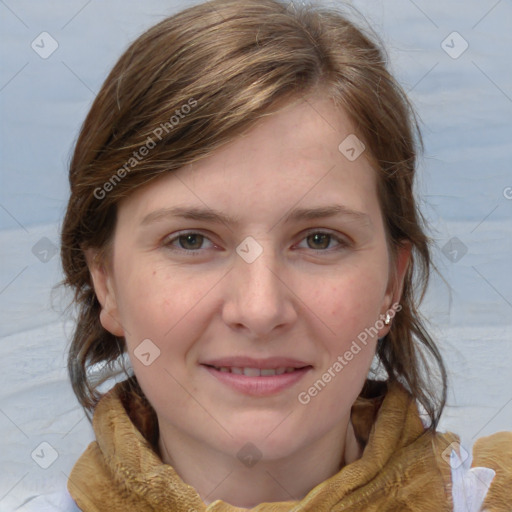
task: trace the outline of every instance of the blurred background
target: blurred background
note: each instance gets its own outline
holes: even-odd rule
[[[193,2],[153,0],[49,0],[45,2],[22,0],[0,0],[1,65],[0,74],[0,359],[0,510],[14,510],[36,494],[63,488],[73,464],[93,437],[91,427],[74,397],[66,373],[66,351],[74,324],[66,307],[70,298],[56,286],[62,278],[59,259],[59,230],[68,197],[67,167],[78,131],[104,79],[130,41],[152,25]],[[420,117],[425,145],[417,186],[422,211],[429,222],[434,243],[434,261],[445,280],[435,275],[422,309],[447,363],[449,374],[449,402],[442,419],[441,429],[457,432],[468,449],[476,438],[512,428],[512,4],[505,0],[360,0],[347,3],[359,12],[360,22],[371,24],[388,49],[392,69],[408,93]]]

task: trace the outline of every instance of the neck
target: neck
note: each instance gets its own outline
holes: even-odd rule
[[[220,500],[240,508],[251,508],[263,502],[298,501],[302,499],[316,486],[337,473],[345,465],[359,458],[362,452],[357,441],[351,424],[348,420],[321,438],[294,453],[279,459],[271,459],[263,457],[254,464],[245,465],[235,456],[213,449],[170,428],[161,427],[159,445],[163,461],[173,466],[184,482],[194,487],[205,504]]]

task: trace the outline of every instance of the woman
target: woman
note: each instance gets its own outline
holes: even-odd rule
[[[422,323],[417,308],[431,268],[429,246],[412,191],[420,136],[408,99],[386,68],[384,55],[372,38],[334,10],[290,7],[276,0],[251,1],[215,0],[191,8],[161,22],[136,40],[115,65],[93,104],[77,142],[70,170],[71,195],[62,231],[62,258],[67,284],[73,288],[80,313],[69,356],[69,372],[77,398],[93,418],[96,439],[76,463],[67,486],[80,510],[315,511],[480,510],[510,511],[512,476],[512,433],[500,433],[475,443],[473,484],[467,484],[461,471],[467,458],[455,435],[435,432],[446,397],[446,374],[439,352]],[[94,365],[113,366],[127,354],[134,373],[102,395],[90,371]],[[475,494],[470,506],[467,492]]]

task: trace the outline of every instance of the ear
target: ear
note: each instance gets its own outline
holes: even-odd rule
[[[112,272],[105,257],[101,255],[97,249],[86,249],[84,252],[96,295],[101,306],[100,321],[103,327],[112,334],[116,336],[124,336],[124,330],[120,321],[120,317],[113,283],[113,277]]]
[[[396,257],[390,269],[390,278],[380,317],[383,321],[388,311],[390,315],[392,319],[396,313],[400,309],[395,309],[400,302],[402,294],[404,281],[411,258],[412,244],[408,241],[403,241],[397,251]],[[389,324],[379,331],[379,337],[385,336],[390,331],[392,320]]]

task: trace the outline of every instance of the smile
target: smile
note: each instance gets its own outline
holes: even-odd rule
[[[221,360],[204,362],[200,365],[221,385],[239,393],[252,396],[263,397],[278,394],[296,385],[313,367],[303,362],[281,358],[262,360],[257,360],[245,358],[230,358]]]
[[[285,373],[292,373],[298,369],[293,367],[289,367],[269,368],[265,369],[246,367],[217,367],[213,366],[216,370],[222,372],[227,373],[231,373],[239,375],[244,375],[249,377],[253,377],[281,375]]]

